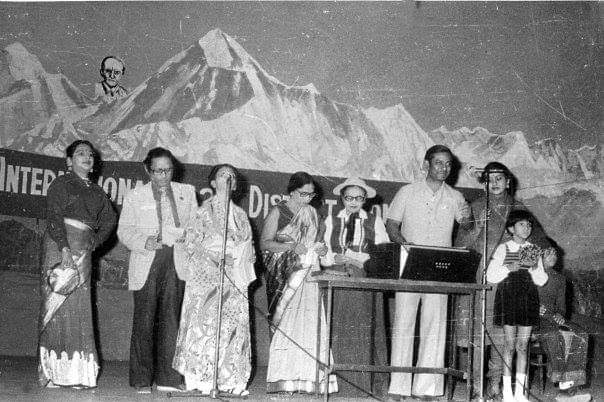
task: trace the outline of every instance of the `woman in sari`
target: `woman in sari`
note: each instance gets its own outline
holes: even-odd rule
[[[253,265],[255,260],[252,242],[252,232],[246,213],[231,201],[226,206],[226,193],[236,189],[238,173],[233,166],[226,164],[214,166],[210,173],[209,181],[215,195],[204,202],[197,212],[175,258],[187,258],[185,278],[186,283],[173,367],[184,376],[186,390],[200,390],[204,395],[212,392],[215,363],[215,343],[218,324],[218,308],[220,276],[225,219],[228,209],[228,224],[226,244],[219,343],[219,362],[217,384],[220,391],[240,396],[248,395],[247,386],[251,371],[251,348],[249,319],[248,286],[255,278]]]
[[[350,178],[335,187],[332,192],[339,197],[344,207],[333,218],[329,216],[325,220],[324,240],[328,249],[326,255],[320,259],[323,267],[335,274],[353,277],[377,276],[375,272],[367,272],[374,268],[383,267],[375,258],[371,259],[369,253],[375,250],[375,245],[390,242],[389,238],[381,218],[363,209],[366,199],[376,197],[376,191],[359,178]],[[332,344],[335,364],[344,364],[387,365],[387,357],[383,301],[381,293],[341,289],[336,289],[333,297]],[[346,396],[364,396],[374,394],[385,394],[388,378],[385,373],[358,372],[342,372],[337,375],[345,381],[339,381],[340,392]]]
[[[488,215],[486,209],[486,195],[481,196],[471,203],[472,214],[477,220],[472,230],[460,230],[456,239],[456,246],[462,246],[481,254],[484,250],[484,234],[486,217],[489,218],[488,227],[487,262],[491,260],[492,255],[499,244],[507,241],[511,238],[505,227],[510,212],[514,210],[526,210],[524,204],[514,198],[515,186],[515,177],[506,166],[498,162],[491,162],[486,165],[478,181],[486,185],[488,177],[489,209]],[[491,345],[488,363],[488,384],[486,396],[492,398],[500,393],[500,381],[503,371],[503,362],[502,358],[504,341],[502,328],[493,325],[494,303],[497,285],[490,284],[493,288],[486,292],[486,328],[485,345]],[[469,323],[469,316],[470,300],[469,296],[458,297],[456,327],[457,345],[467,348],[467,327]],[[479,383],[480,373],[480,349],[481,313],[482,307],[479,294],[477,293],[474,328],[475,333],[474,346],[474,394],[479,395],[481,387]],[[545,249],[550,245],[542,227],[535,221],[529,241]],[[476,282],[482,284],[483,268],[482,259],[476,275]]]
[[[101,187],[90,181],[89,176],[94,167],[95,153],[91,142],[78,139],[66,148],[67,173],[56,178],[48,188],[46,213],[47,229],[44,238],[44,244],[41,283],[42,302],[39,326],[39,375],[40,385],[48,387],[69,386],[75,388],[96,387],[99,364],[95,343],[92,314],[91,288],[91,252],[108,238],[115,224],[116,216],[109,199]]]
[[[322,339],[320,355],[316,356],[316,335],[317,322],[321,319],[321,328],[325,330],[325,316],[317,311],[319,293],[317,284],[309,280],[311,272],[320,271],[319,256],[327,252],[324,244],[317,242],[319,222],[316,210],[309,204],[315,194],[315,184],[313,178],[305,172],[297,172],[291,176],[288,186],[289,199],[278,204],[271,210],[264,223],[260,243],[266,271],[266,281],[272,337],[269,352],[269,360],[267,374],[267,392],[314,393],[316,389],[315,374],[318,361],[326,353],[327,344],[326,339]],[[337,383],[334,375],[330,374],[328,392],[337,392]],[[326,386],[321,382],[318,392],[326,392]]]

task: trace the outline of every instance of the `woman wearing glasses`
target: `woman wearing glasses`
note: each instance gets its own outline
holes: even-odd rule
[[[92,144],[84,140],[77,140],[66,148],[67,173],[56,178],[48,188],[46,203],[47,229],[44,238],[41,291],[42,303],[39,339],[39,378],[41,385],[51,388],[62,386],[78,388],[96,387],[99,365],[94,336],[90,287],[91,279],[91,253],[108,238],[115,224],[116,216],[110,201],[102,188],[88,178],[94,167],[95,154]]]
[[[365,277],[370,257],[369,252],[375,244],[388,243],[389,239],[383,222],[381,218],[363,209],[366,199],[376,197],[376,191],[359,178],[349,178],[334,188],[333,193],[339,197],[344,207],[334,217],[328,216],[325,221],[324,240],[328,249],[326,255],[321,258],[321,264],[334,274],[356,277]],[[350,364],[385,365],[387,353],[386,349],[385,326],[383,318],[383,301],[380,293],[336,289],[334,298],[332,344],[335,364]],[[388,377],[380,373],[374,374],[374,382],[370,372],[344,372],[339,374],[346,381],[340,381],[340,391],[346,396],[359,396],[369,393],[382,393]]]
[[[323,243],[317,241],[318,237],[319,219],[316,211],[309,203],[315,195],[315,183],[312,177],[304,172],[298,172],[291,175],[287,189],[289,198],[275,206],[270,212],[264,223],[260,242],[266,273],[266,282],[272,337],[269,352],[269,360],[267,374],[267,392],[315,393],[316,345],[316,335],[317,321],[322,320],[322,328],[325,328],[325,318],[323,313],[319,315],[317,309],[319,293],[317,284],[309,280],[311,272],[320,271],[319,256],[324,254],[326,249]],[[328,392],[337,392],[336,376],[330,375]],[[320,385],[319,392],[325,392],[325,383]],[[325,348],[327,342],[322,342]]]

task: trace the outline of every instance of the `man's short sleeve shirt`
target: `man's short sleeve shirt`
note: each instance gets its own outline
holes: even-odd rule
[[[463,195],[458,191],[443,183],[437,192],[433,192],[424,180],[404,186],[398,191],[389,207],[388,219],[401,222],[401,234],[409,242],[426,245],[450,247],[452,242],[452,233],[455,221],[461,218],[460,211],[465,202]]]

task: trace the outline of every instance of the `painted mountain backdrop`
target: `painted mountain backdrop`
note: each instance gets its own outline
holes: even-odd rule
[[[128,97],[110,104],[94,101],[62,75],[47,73],[37,58],[19,43],[7,46],[0,56],[0,147],[59,156],[68,144],[77,138],[87,138],[97,146],[106,160],[140,161],[152,146],[167,146],[184,162],[206,164],[229,162],[243,168],[287,172],[305,170],[317,175],[346,176],[356,175],[372,179],[410,182],[422,176],[420,165],[426,148],[438,142],[450,146],[465,166],[482,166],[493,159],[503,162],[517,174],[521,190],[518,195],[529,203],[550,234],[565,250],[567,259],[577,262],[577,269],[599,270],[602,259],[602,175],[604,163],[600,144],[588,144],[576,150],[565,149],[552,139],[528,144],[522,131],[496,135],[483,128],[449,130],[441,128],[428,132],[423,130],[401,104],[384,109],[362,109],[330,100],[312,86],[288,86],[268,74],[234,39],[216,29],[164,63],[158,71],[131,91]],[[477,181],[462,169],[457,186],[478,187]]]
[[[100,148],[106,160],[141,160],[151,145],[169,145],[184,162],[211,164],[218,161],[235,162],[239,167],[288,172],[303,169],[318,174],[345,176],[354,174],[373,179],[412,181],[420,176],[419,166],[426,147],[438,142],[451,146],[462,162],[479,166],[493,159],[502,161],[518,172],[526,173],[520,178],[523,187],[598,178],[604,166],[600,147],[597,143],[575,150],[564,149],[552,140],[529,145],[520,131],[497,136],[481,128],[450,131],[442,128],[426,133],[400,104],[386,109],[362,109],[331,101],[311,86],[287,86],[268,74],[234,39],[217,29],[210,32],[196,43],[167,61],[157,72],[131,91],[130,97],[111,104],[94,102],[62,75],[46,73],[38,59],[17,42],[5,48],[0,61],[0,147],[60,156],[67,144],[76,138],[88,138]],[[477,186],[474,180],[462,174],[458,186]]]

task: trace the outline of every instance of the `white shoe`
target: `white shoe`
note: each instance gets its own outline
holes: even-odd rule
[[[185,392],[185,390],[181,387],[176,387],[160,385],[157,385],[156,388],[158,391],[163,392]]]
[[[511,378],[508,376],[503,376],[502,383],[503,381],[502,394],[502,398],[503,402],[515,402],[515,400],[511,385]]]
[[[139,394],[151,394],[152,390],[150,386],[138,386],[134,388],[136,388],[136,392]]]
[[[516,402],[516,400],[514,397],[514,395],[511,389],[510,390],[506,390],[505,386],[502,392],[502,401],[505,402]]]
[[[555,400],[558,402],[588,402],[592,401],[592,395],[588,393],[583,394],[567,395],[561,394],[557,396],[556,396]]]
[[[231,390],[230,394],[234,396],[245,397],[249,395],[249,391],[243,386],[238,386]]]
[[[516,402],[529,402],[529,399],[526,398],[525,393],[528,394],[527,378],[526,374],[520,374],[516,373],[516,382],[515,389],[514,398]]]

